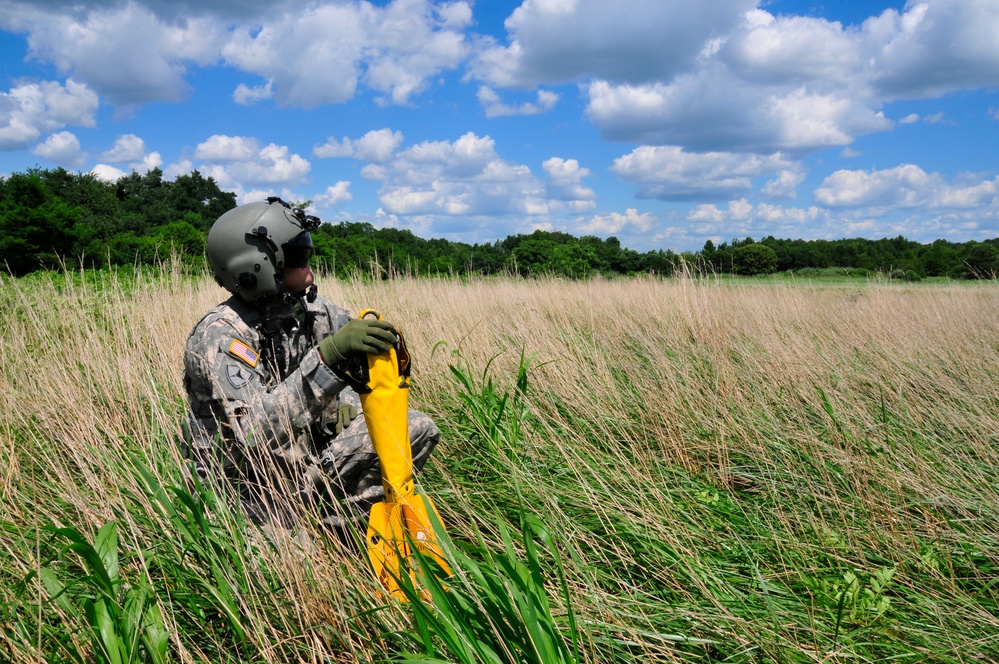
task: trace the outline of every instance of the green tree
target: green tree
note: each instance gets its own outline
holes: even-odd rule
[[[121,200],[123,209],[128,213],[134,214],[144,221],[143,227],[136,231],[141,233],[152,227],[166,224],[173,220],[171,210],[167,201],[168,189],[164,184],[162,171],[158,168],[153,168],[144,175],[133,172],[119,179],[116,186],[116,195]]]
[[[964,277],[976,279],[995,279],[997,271],[997,252],[994,246],[990,244],[978,243],[974,243],[969,249],[964,259]]]
[[[157,243],[156,238],[148,235],[138,235],[130,230],[112,237],[107,249],[110,262],[115,265],[144,264],[150,264],[165,257],[161,245]]]
[[[595,236],[582,236],[577,242],[588,251],[592,252],[591,267],[596,270],[605,273],[627,274],[640,271],[642,258],[638,252],[622,247],[620,240],[616,236],[611,236],[603,240]]]
[[[504,268],[506,257],[499,242],[494,243],[478,244],[472,245],[469,254],[469,269],[474,272],[478,272],[482,274],[496,274],[501,272]]]
[[[180,175],[171,183],[165,183],[167,190],[165,198],[170,209],[177,213],[196,213],[196,218],[185,214],[184,219],[200,230],[207,232],[218,217],[236,206],[236,193],[222,191],[212,177],[205,178],[199,171],[195,170],[188,174]]]
[[[164,258],[172,252],[178,252],[189,260],[200,260],[204,255],[206,248],[206,236],[194,226],[200,222],[201,217],[198,213],[191,211],[184,215],[184,220],[175,222],[158,227],[149,235],[156,247],[160,258]]]
[[[647,273],[659,276],[670,276],[675,272],[677,264],[678,258],[676,254],[670,250],[663,251],[660,249],[651,251],[641,255],[639,265],[640,270]]]
[[[70,205],[52,193],[37,170],[25,174],[14,174],[0,182],[0,269],[5,269],[16,275],[22,275],[40,268],[55,268],[64,262],[75,266],[74,250],[77,244],[77,236],[80,208]]]
[[[718,269],[719,265],[716,265],[716,258],[717,250],[712,240],[707,239],[701,251],[701,257],[707,266],[712,269]]]
[[[74,247],[72,251],[73,256],[80,258],[86,266],[104,266],[108,259],[108,240],[118,234],[129,230],[136,231],[143,227],[138,215],[125,213],[117,196],[115,185],[106,182],[89,173],[73,174],[61,168],[38,173],[52,193],[69,205],[79,209],[79,218],[76,224]]]
[[[948,276],[959,261],[958,253],[951,243],[945,240],[937,240],[924,248],[921,254],[921,261],[920,272],[927,277],[936,276]]]
[[[536,276],[551,270],[551,259],[558,244],[542,234],[536,233],[519,241],[512,253],[518,271],[522,274],[529,276]]]
[[[733,249],[733,257],[735,273],[749,276],[772,273],[776,270],[778,261],[776,252],[770,247],[760,243],[747,243]]]
[[[581,279],[591,276],[594,271],[594,267],[597,262],[597,256],[591,247],[585,247],[577,243],[556,245],[548,265],[549,269],[552,273],[576,279]]]

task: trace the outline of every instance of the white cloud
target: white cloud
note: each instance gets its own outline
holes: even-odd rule
[[[87,155],[82,152],[79,140],[72,132],[64,131],[50,135],[44,142],[39,144],[32,150],[32,154],[64,167],[76,168],[80,167],[85,163]]]
[[[658,222],[656,216],[650,213],[639,213],[635,208],[628,208],[623,214],[614,212],[596,215],[577,227],[580,233],[590,235],[614,235],[622,233],[622,231],[634,233],[648,233]]]
[[[718,208],[716,204],[699,204],[688,215],[688,219],[696,221],[705,221],[717,223],[723,221],[725,217],[724,212]]]
[[[140,173],[144,173],[155,168],[159,168],[163,162],[162,158],[159,152],[154,151],[143,156],[141,162],[132,164],[132,169]]]
[[[955,90],[999,85],[999,9],[996,3],[943,0],[909,3],[903,11],[888,10],[856,27],[804,16],[776,16],[757,8],[757,0],[709,0],[685,4],[655,0],[632,0],[627,11],[603,0],[524,0],[507,19],[504,44],[475,34],[471,3],[398,0],[390,2],[250,3],[146,0],[126,3],[90,2],[68,12],[58,3],[11,3],[0,21],[9,29],[27,33],[33,58],[52,63],[120,106],[184,98],[188,68],[223,63],[263,78],[260,84],[239,83],[232,95],[237,104],[248,104],[272,97],[279,105],[310,107],[349,100],[364,86],[388,102],[407,105],[443,72],[459,67],[476,47],[467,75],[487,83],[478,92],[487,116],[540,113],[554,106],[558,93],[539,89],[536,100],[505,104],[496,88],[581,82],[589,98],[588,116],[609,139],[656,145],[679,145],[697,151],[807,152],[832,145],[844,146],[860,135],[893,127],[879,112],[886,100],[932,96]],[[20,119],[0,129],[11,142],[35,125]],[[26,141],[30,143],[53,128],[45,128]]]
[[[431,141],[420,143],[398,153],[392,163],[381,165],[376,174],[384,183],[378,195],[385,214],[405,216],[436,215],[445,217],[459,215],[469,218],[482,215],[533,215],[546,214],[550,208],[543,186],[527,167],[505,161],[497,155],[493,139],[468,132],[455,141]]]
[[[549,111],[556,105],[559,99],[559,95],[549,91],[541,90],[537,91],[537,103],[525,102],[515,106],[502,103],[500,96],[491,88],[487,86],[481,86],[477,93],[477,97],[488,118],[509,116],[528,115],[535,115]]]
[[[72,75],[117,105],[125,106],[163,100],[177,101],[186,97],[185,63],[209,64],[215,60],[223,33],[215,23],[204,19],[194,19],[165,23],[140,4],[132,2],[118,6],[99,7],[69,12],[59,11],[50,12],[38,7],[20,16],[21,29],[28,32],[31,57],[54,64],[60,72]]]
[[[892,125],[881,112],[857,106],[854,99],[834,93],[822,94],[801,87],[771,98],[769,106],[770,118],[773,122],[772,135],[775,139],[774,146],[809,151],[819,147],[847,145],[856,135],[889,129]]]
[[[278,188],[270,186],[269,187],[257,189],[245,189],[240,186],[237,190],[237,204],[241,205],[243,204],[263,201],[272,196],[277,196],[288,202],[300,201],[306,198],[299,193],[289,188],[285,187]]]
[[[483,177],[498,177],[502,179],[506,172],[519,169],[499,159],[495,151],[495,142],[490,136],[480,137],[469,131],[456,141],[428,141],[414,146],[400,155],[400,163],[408,163],[406,180],[428,181],[429,173],[439,169],[439,174],[449,178],[464,179]]]
[[[472,8],[468,2],[459,1],[457,2],[452,2],[435,7],[435,11],[439,18],[443,26],[455,30],[461,30],[472,24],[473,20],[473,13]]]
[[[299,182],[311,171],[311,164],[301,156],[291,153],[287,147],[272,143],[260,149],[256,138],[238,136],[214,135],[197,146],[193,158],[207,162],[197,169],[205,175],[214,177],[221,186],[242,187],[246,185],[271,185]]]
[[[239,105],[247,106],[252,105],[260,101],[273,98],[272,81],[267,81],[266,85],[258,86],[248,86],[242,83],[238,85],[233,94],[233,101]]]
[[[934,97],[958,90],[999,85],[999,42],[995,37],[999,28],[999,4],[992,2],[970,2],[959,0],[935,0],[907,3],[905,12],[886,11],[878,17],[869,19],[864,25],[864,32],[875,37],[877,50],[872,64],[872,80],[879,94],[886,98]]]
[[[915,123],[919,121],[920,117],[917,113],[910,113],[904,117],[899,120],[899,124],[905,125]]]
[[[354,157],[361,160],[379,163],[390,161],[395,150],[402,144],[404,137],[401,132],[391,130],[387,128],[368,132],[354,143]]]
[[[256,139],[238,136],[213,135],[206,141],[199,144],[195,151],[195,158],[210,161],[244,161],[252,158],[258,153],[259,149]]]
[[[438,181],[429,184],[427,188],[418,190],[407,186],[392,187],[384,192],[379,197],[384,209],[394,214],[410,215],[422,213],[436,213],[449,215],[456,214],[466,214],[470,213],[470,207],[462,193],[454,191],[443,183]]]
[[[296,154],[290,154],[287,147],[269,143],[252,160],[231,162],[227,167],[232,176],[243,182],[254,184],[276,184],[300,181],[309,171],[311,167],[308,161]]]
[[[764,10],[754,10],[747,13],[743,24],[728,37],[719,48],[718,58],[742,79],[766,86],[796,87],[840,88],[857,84],[857,76],[864,70],[869,53],[861,36],[856,30],[846,31],[841,24],[818,18],[795,16],[775,17]]]
[[[874,207],[825,209],[816,206],[788,207],[763,203],[753,205],[744,199],[732,200],[725,207],[712,204],[699,205],[687,214],[687,226],[672,234],[676,237],[688,239],[710,237],[716,242],[749,237],[759,240],[769,236],[787,239],[836,239],[846,237],[882,238],[903,235],[908,238],[923,241],[941,238],[965,241],[969,236],[983,239],[994,237],[999,216],[999,201],[994,200],[999,181],[978,181],[977,186],[954,186],[952,191],[974,198],[993,196],[992,202],[983,206],[946,208],[941,204],[939,213],[914,212],[907,215]]]
[[[365,179],[383,182],[389,180],[389,170],[385,165],[379,164],[368,164],[361,168],[361,174]]]
[[[117,182],[121,178],[128,174],[119,168],[105,164],[97,164],[89,172],[99,179],[106,182],[113,183]]]
[[[988,209],[999,210],[999,178],[945,186],[939,193],[931,206],[935,208],[964,209]]]
[[[126,134],[118,137],[111,148],[100,155],[100,159],[111,164],[128,164],[128,170],[138,172],[143,174],[162,165],[162,159],[159,151],[147,152],[145,142],[139,137],[133,134]]]
[[[127,134],[118,137],[111,149],[103,153],[100,158],[111,163],[120,163],[140,161],[145,157],[145,143],[141,138],[133,134]]]
[[[755,213],[760,219],[769,223],[778,222],[790,222],[798,225],[806,223],[819,217],[820,213],[819,209],[813,206],[806,208],[799,208],[778,206],[762,203],[757,205]],[[747,214],[742,217],[746,218]]]
[[[924,204],[928,199],[930,189],[939,187],[942,183],[942,178],[929,175],[917,166],[909,164],[890,169],[879,171],[839,170],[827,177],[813,193],[814,199],[821,205],[828,207],[875,207],[889,205],[900,205],[908,207]]]
[[[56,131],[68,125],[91,127],[95,125],[95,116],[98,105],[98,96],[86,86],[69,78],[64,85],[49,81],[17,85],[6,93],[0,93],[0,149],[23,149],[35,141],[44,133]]]
[[[319,195],[316,200],[317,207],[326,208],[334,207],[344,202],[352,201],[353,197],[349,190],[350,185],[350,181],[339,181],[335,184],[328,187],[323,194]]]
[[[639,185],[639,197],[678,201],[702,199],[723,199],[752,188],[754,178],[778,175],[771,188],[771,193],[788,195],[790,188],[800,182],[797,164],[778,154],[767,156],[713,152],[705,153],[689,153],[676,146],[655,147],[641,146],[630,153],[616,159],[610,170],[628,182]]]
[[[313,154],[319,158],[352,157],[359,160],[380,163],[389,161],[398,147],[402,144],[404,138],[403,133],[386,128],[370,131],[360,138],[355,140],[344,137],[341,141],[329,136],[325,144],[314,146]]]
[[[239,200],[246,191],[244,186],[233,177],[229,173],[224,165],[215,163],[203,163],[198,166],[197,170],[206,178],[211,177],[216,181],[221,189],[235,192]]]
[[[696,151],[721,150],[767,154],[778,151],[804,153],[821,148],[848,144],[858,135],[891,128],[892,123],[862,97],[844,90],[836,93],[820,93],[801,87],[773,88],[747,83],[721,67],[713,67],[670,84],[616,85],[597,80],[586,88],[589,99],[587,115],[608,139],[658,145],[678,145]]]
[[[361,83],[397,104],[405,104],[442,71],[455,68],[466,58],[469,48],[464,32],[472,24],[471,6],[464,0],[440,5],[430,0],[395,0],[382,7],[368,2],[333,2],[306,6],[296,2],[259,3],[254,8],[243,2],[166,3],[156,0],[138,0],[125,3],[91,2],[71,8],[41,3],[9,5],[9,15],[0,17],[0,26],[28,34],[32,58],[54,64],[61,73],[72,75],[121,108],[157,101],[180,101],[188,95],[187,73],[191,66],[214,66],[220,61],[265,79],[258,87],[241,82],[232,95],[237,104],[249,104],[273,97],[280,106],[307,107],[350,100]]]
[[[796,198],[796,188],[805,179],[805,174],[801,169],[789,168],[778,173],[777,177],[767,182],[761,190],[762,195],[771,199],[791,199]]]
[[[14,113],[0,111],[0,121],[4,122],[0,128],[0,149],[22,149],[38,138],[41,133],[38,128],[19,115]]]
[[[720,238],[724,241],[749,237],[759,240],[771,235],[780,238],[811,238],[829,236],[840,236],[842,220],[832,218],[825,212],[814,206],[805,208],[791,207],[762,203],[755,205],[743,198],[730,200],[724,207],[713,204],[698,205],[687,214],[687,220],[694,223],[693,230],[695,235]]]
[[[859,135],[892,129],[893,123],[881,113],[884,103],[893,99],[931,97],[947,91],[999,85],[999,4],[953,0],[909,3],[903,13],[891,9],[858,25],[846,27],[835,21],[799,16],[776,16],[739,0],[678,4],[653,0],[641,0],[626,13],[600,0],[562,2],[527,0],[508,18],[506,44],[488,43],[470,67],[471,75],[493,86],[531,86],[579,81],[588,97],[587,115],[609,140],[656,145],[679,145],[687,150],[803,154],[830,146],[847,146]],[[484,107],[506,110],[493,87],[484,87],[479,96]]]
[[[470,7],[462,1],[440,9],[427,0],[397,0],[384,7],[363,3],[312,5],[301,11],[275,16],[261,28],[256,25],[238,26],[221,52],[227,64],[266,78],[272,86],[274,99],[279,105],[309,108],[328,103],[341,103],[353,98],[361,81],[396,104],[407,104],[412,96],[423,91],[432,77],[442,71],[456,67],[465,57],[468,48],[462,31],[470,19]]]
[[[312,107],[325,103],[341,103],[353,97],[360,72],[361,51],[364,46],[362,18],[350,5],[313,6],[299,15],[284,15],[258,29],[256,25],[239,26],[221,52],[227,64],[264,77],[271,83],[275,98],[279,105]]]
[[[590,170],[586,168],[581,168],[577,160],[553,157],[542,163],[543,168],[547,175],[546,191],[549,198],[560,203],[563,208],[576,212],[584,212],[592,210],[595,206],[596,192],[583,183],[583,179],[591,175]]]
[[[471,8],[464,2],[458,3],[459,7],[450,9],[443,16],[434,11],[434,6],[426,0],[397,0],[384,8],[384,14],[370,27],[370,36],[375,45],[370,49],[375,55],[367,62],[366,83],[373,89],[387,94],[393,104],[408,104],[410,97],[424,90],[430,78],[443,70],[454,68],[464,60],[469,48],[461,31],[471,19]]]
[[[194,169],[194,164],[189,160],[185,159],[169,165],[164,170],[164,177],[169,180],[172,180],[181,175],[186,175],[191,173]]]
[[[354,154],[353,141],[346,137],[341,141],[329,136],[326,143],[314,146],[312,152],[315,157],[322,158],[352,157]]]
[[[912,208],[939,209],[967,209],[998,204],[999,178],[991,180],[978,180],[967,178],[960,183],[950,184],[938,173],[927,173],[917,166],[909,163],[890,169],[866,171],[856,170],[839,170],[827,177],[813,193],[814,201],[823,206],[833,208],[862,208],[869,214],[882,214],[889,209]]]
[[[487,46],[471,65],[472,75],[494,86],[520,86],[581,81],[589,98],[586,114],[608,139],[655,145],[676,145],[695,150],[807,153],[828,146],[847,146],[858,136],[894,126],[882,115],[876,63],[888,44],[904,30],[905,20],[895,26],[892,11],[859,27],[845,28],[839,23],[816,18],[775,16],[755,8],[755,3],[726,0],[688,4],[679,12],[675,3],[642,0],[627,13],[599,0],[583,0],[559,4],[527,0],[507,19],[508,44]],[[484,86],[479,95],[483,107],[509,113],[493,88]]]
[[[705,0],[681,5],[661,0],[631,0],[626,7],[603,0],[576,0],[561,2],[550,0],[526,0],[507,18],[508,45],[491,44],[476,56],[470,71],[475,77],[492,85],[519,87],[596,78],[639,84],[668,79],[685,71],[695,64],[708,38],[726,33],[740,21],[743,13],[755,6],[755,0]]]

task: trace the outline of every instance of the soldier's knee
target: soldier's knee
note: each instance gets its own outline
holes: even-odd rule
[[[436,443],[440,436],[440,432],[434,421],[428,416],[417,411],[411,411],[409,421],[409,426],[411,439],[421,438]]]
[[[413,452],[414,464],[420,467],[438,444],[440,437],[440,432],[437,426],[430,417],[417,411],[410,411],[410,438]]]

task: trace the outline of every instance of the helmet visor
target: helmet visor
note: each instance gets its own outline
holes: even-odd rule
[[[305,267],[309,263],[313,250],[313,245],[311,235],[308,231],[304,231],[282,245],[282,249],[284,258],[284,267],[289,268],[298,268]]]

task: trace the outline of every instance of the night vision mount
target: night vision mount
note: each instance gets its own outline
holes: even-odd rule
[[[317,216],[311,215],[307,215],[302,208],[294,208],[288,203],[279,197],[273,196],[267,198],[267,204],[279,203],[292,212],[305,231],[312,232],[320,227],[321,221]]]

